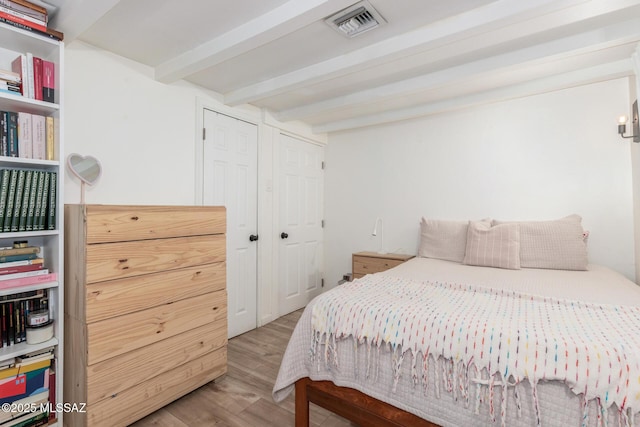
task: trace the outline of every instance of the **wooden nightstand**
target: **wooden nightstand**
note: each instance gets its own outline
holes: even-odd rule
[[[352,280],[363,277],[365,275],[384,271],[401,264],[410,259],[415,257],[414,255],[398,254],[389,253],[383,254],[372,252],[359,252],[352,255],[352,271],[353,273]]]

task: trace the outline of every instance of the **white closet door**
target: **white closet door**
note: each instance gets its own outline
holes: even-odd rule
[[[323,255],[323,233],[322,224],[323,202],[323,176],[322,165],[324,157],[324,148],[286,135],[281,135],[279,154],[279,242],[279,314],[283,315],[304,307],[310,300],[321,292],[324,268]]]
[[[224,205],[227,210],[227,273],[228,319],[229,338],[253,329],[257,327],[257,243],[257,126],[253,124],[205,109],[203,120],[205,131],[205,137],[203,151],[203,204],[208,205]]]

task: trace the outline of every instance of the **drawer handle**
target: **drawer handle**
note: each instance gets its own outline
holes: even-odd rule
[[[134,216],[130,218],[132,219],[130,220],[136,221],[140,218],[138,216]]]

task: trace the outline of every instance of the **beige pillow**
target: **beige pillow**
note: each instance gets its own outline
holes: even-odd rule
[[[520,269],[520,238],[519,225],[515,223],[491,226],[491,222],[477,221],[470,221],[468,226],[466,250],[464,260],[464,264],[509,269]]]
[[[456,221],[427,219],[423,217],[421,220],[421,231],[420,244],[418,254],[421,257],[433,258],[457,262],[461,263],[464,259],[467,240],[467,235],[468,221]]]
[[[520,226],[520,263],[522,268],[558,269],[567,270],[587,270],[588,262],[588,257],[585,233],[581,224],[581,217],[577,215],[571,215],[560,219],[548,221],[527,221],[517,222]],[[493,220],[493,224],[505,224],[502,222]]]

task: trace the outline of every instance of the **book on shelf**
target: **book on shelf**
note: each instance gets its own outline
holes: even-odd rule
[[[29,98],[28,89],[28,85],[26,85],[27,73],[27,58],[25,54],[21,54],[11,62],[12,71],[19,75],[20,77],[22,93],[23,96]]]
[[[6,156],[8,151],[8,112],[4,111],[0,111],[0,151],[1,149],[0,155]]]
[[[5,212],[7,202],[11,169],[2,169],[0,172],[0,231],[2,231],[4,222]]]
[[[34,85],[34,99],[39,100],[43,100],[43,60],[37,56],[33,56],[32,61],[33,59],[33,69],[34,75],[33,73]]]
[[[0,256],[15,255],[33,254],[37,254],[41,252],[41,248],[38,246],[27,246],[23,247],[0,248]]]
[[[0,303],[20,301],[23,300],[32,300],[33,304],[33,309],[37,309],[46,308],[45,304],[45,300],[48,300],[48,289],[37,289],[30,291],[23,292],[19,292],[12,294],[4,295],[0,295]]]
[[[43,270],[43,263],[18,266],[8,267],[3,267],[1,262],[0,265],[0,277],[11,274],[18,273]]]
[[[23,255],[16,255],[0,256],[0,263],[10,262],[21,261],[30,260],[34,260],[38,259],[38,255],[36,254],[25,254]]]
[[[38,258],[22,260],[6,262],[0,262],[0,268],[8,268],[25,266],[36,265],[42,265],[44,262],[44,258],[40,257],[36,257]]]
[[[27,31],[46,37],[59,41],[63,41],[65,35],[61,32],[48,27],[45,31],[43,31],[21,24],[21,23],[5,19],[4,17],[0,16],[0,23],[4,24],[23,30]]]
[[[45,268],[41,269],[28,271],[19,272],[8,274],[0,275],[0,282],[7,281],[5,280],[10,280],[22,278],[27,278],[40,276],[49,274],[49,270]]]
[[[30,408],[39,409],[41,404],[46,404],[49,400],[49,390],[45,389],[24,398],[12,402],[11,411],[0,411],[0,425],[4,426],[9,424],[4,424],[10,420],[16,421],[15,420],[29,412]],[[18,412],[18,409],[22,409],[23,410]]]
[[[0,89],[6,90],[12,92],[16,92],[21,93],[20,88],[20,83],[11,82],[4,80],[0,79]]]
[[[49,176],[47,172],[41,171],[38,174],[38,181],[37,185],[36,194],[35,204],[32,223],[32,230],[34,231],[43,230],[44,228],[43,201],[45,207],[47,202],[48,180]]]
[[[43,101],[54,103],[55,101],[55,65],[53,62],[42,59],[42,91]]]
[[[19,216],[18,217],[18,231],[26,231],[26,227],[31,191],[31,189],[33,178],[34,170],[29,169],[25,171],[25,178],[22,195],[22,199]],[[25,248],[17,248],[20,249],[27,249]]]
[[[54,160],[55,154],[55,137],[54,118],[50,116],[46,116],[45,120],[46,124],[46,160]]]
[[[15,357],[14,363],[21,363],[26,361],[31,362],[37,362],[45,359],[49,360],[54,358],[54,346],[50,346],[45,348],[26,353]]]
[[[32,149],[33,140],[32,137],[32,114],[25,112],[18,112],[18,157],[25,158],[33,158]]]
[[[10,157],[18,157],[18,116],[17,112],[8,111],[8,133],[7,151],[6,155]]]
[[[29,27],[35,29],[39,31],[46,32],[47,28],[47,24],[46,20],[42,20],[34,17],[29,14],[23,13],[11,8],[7,7],[0,1],[0,17],[3,17],[5,20],[18,23],[24,26]]]
[[[8,8],[40,20],[48,23],[48,12],[46,8],[37,5],[32,3],[25,0],[0,0],[0,4]]]
[[[0,80],[6,81],[7,82],[11,82],[19,85],[21,82],[21,78],[19,74],[15,72],[10,70],[0,69]]]
[[[46,274],[28,277],[23,277],[14,279],[4,280],[0,281],[0,289],[18,288],[37,284],[41,284],[53,282],[57,281],[57,273],[51,272]]]
[[[27,205],[25,224],[24,231],[34,231],[34,217],[35,207],[37,196],[38,186],[40,174],[44,172],[34,170],[32,174],[31,187],[29,194]]]
[[[46,157],[46,120],[45,116],[37,114],[32,114],[32,158],[40,160],[44,160]]]
[[[26,63],[27,69],[26,67],[27,74],[26,79],[23,80],[23,86],[25,83],[28,87],[28,97],[31,99],[36,99],[35,96],[34,73],[34,69],[33,54],[30,52],[26,52]]]
[[[57,194],[57,172],[52,171],[48,172],[49,178],[48,204],[46,207],[46,225],[45,230],[56,230],[56,220],[57,214],[56,210]],[[42,208],[41,210],[41,216],[42,214]]]

